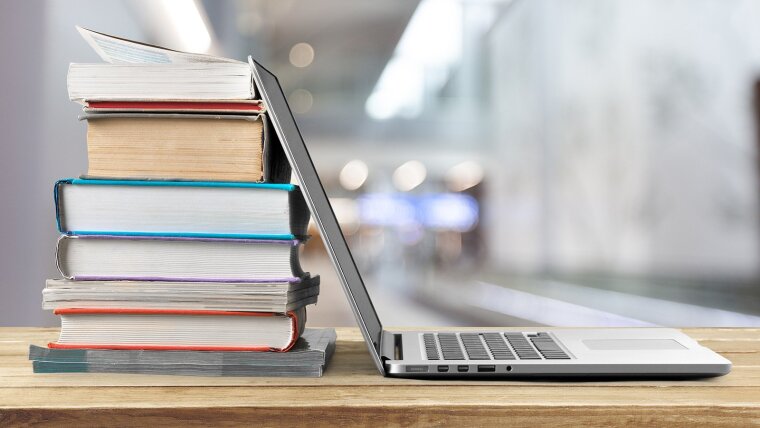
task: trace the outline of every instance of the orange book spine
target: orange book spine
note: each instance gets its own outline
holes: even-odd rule
[[[123,350],[181,350],[204,351],[246,351],[269,352],[286,352],[292,348],[300,334],[298,330],[298,320],[297,315],[294,311],[290,311],[285,314],[291,319],[292,327],[292,334],[288,345],[283,348],[273,348],[266,346],[246,346],[242,347],[232,346],[160,345],[117,345],[95,344],[61,344],[54,342],[48,343],[48,347],[54,349],[100,349]],[[248,316],[267,317],[273,316],[277,314],[265,312],[221,311],[209,310],[184,310],[162,309],[129,309],[93,308],[59,308],[53,312],[58,315],[118,314],[147,315],[183,315],[206,316],[210,315],[237,316]]]

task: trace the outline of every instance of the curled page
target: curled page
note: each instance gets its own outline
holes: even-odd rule
[[[181,63],[240,63],[239,61],[210,55],[182,52],[142,43],[97,32],[77,26],[77,30],[87,42],[103,60],[109,63],[152,63],[156,64]]]

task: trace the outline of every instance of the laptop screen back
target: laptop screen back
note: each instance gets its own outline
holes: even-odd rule
[[[282,90],[275,76],[259,64],[249,58],[253,69],[255,82],[266,107],[277,137],[280,141],[297,178],[312,215],[321,235],[328,253],[346,292],[349,302],[378,368],[384,371],[379,355],[379,348],[382,331],[382,326],[336,218]]]

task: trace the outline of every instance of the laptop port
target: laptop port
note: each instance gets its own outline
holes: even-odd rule
[[[458,365],[457,368],[458,372],[468,372],[469,370],[469,366],[465,365]]]
[[[511,372],[512,370],[512,366],[507,366],[506,368],[507,372]]]
[[[495,365],[478,365],[477,367],[477,371],[480,372],[494,372],[497,370],[496,369]]]
[[[449,371],[449,366],[445,365],[439,365],[437,368],[438,372],[444,373]]]
[[[406,366],[406,372],[409,373],[421,373],[428,372],[428,368],[427,366],[417,365],[408,365],[410,366]]]

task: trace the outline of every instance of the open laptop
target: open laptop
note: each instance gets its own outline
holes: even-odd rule
[[[380,373],[387,376],[418,378],[472,378],[481,377],[520,378],[531,377],[558,378],[623,377],[703,377],[725,375],[730,371],[732,363],[677,330],[660,328],[542,329],[528,331],[508,328],[459,331],[409,331],[397,332],[384,330],[362,280],[279,83],[275,76],[249,57],[255,82],[267,109],[272,126],[286,153],[340,280],[375,364]]]

